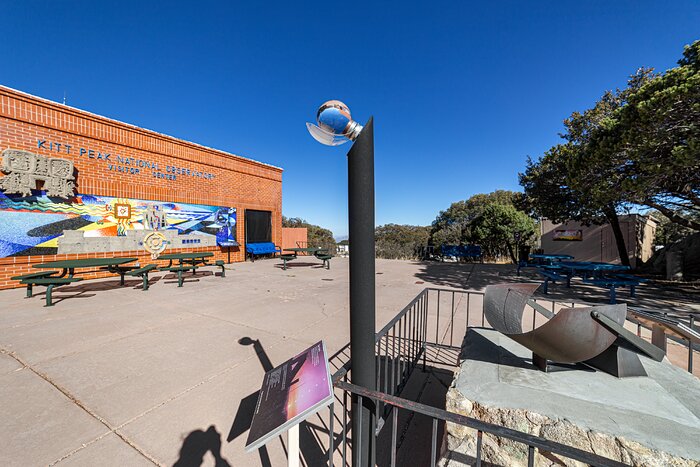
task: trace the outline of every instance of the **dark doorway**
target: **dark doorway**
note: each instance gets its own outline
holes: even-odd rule
[[[272,242],[272,238],[271,234],[272,224],[271,218],[273,214],[269,211],[264,211],[245,209],[245,227],[246,235],[245,239],[246,243]]]

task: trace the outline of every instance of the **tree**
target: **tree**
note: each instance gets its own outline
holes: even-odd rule
[[[624,180],[621,185],[624,196],[630,201],[657,209],[672,221],[688,228],[700,231],[700,223],[696,220],[700,211],[700,40],[685,47],[679,66],[642,83],[630,92],[625,106],[618,111],[611,132],[616,132],[616,157],[611,161],[621,172]]]
[[[672,221],[659,211],[652,210],[646,213],[658,221],[658,223],[655,234],[654,243],[658,246],[668,246],[682,240],[695,232],[694,230]],[[688,213],[683,213],[683,216],[696,221],[696,222],[700,222],[700,214]]]
[[[376,255],[378,258],[393,259],[401,259],[416,258],[418,255],[418,247],[422,247],[427,245],[430,234],[430,227],[407,225],[388,224],[376,227],[375,232]]]
[[[617,112],[626,105],[631,94],[654,77],[650,69],[641,69],[629,79],[627,89],[605,92],[593,107],[582,112],[575,112],[563,122],[566,130],[561,136],[566,142],[551,148],[535,163],[529,157],[525,173],[519,174],[520,183],[524,187],[527,202],[532,212],[555,221],[577,220],[585,224],[608,222],[612,228],[621,263],[630,266],[628,254],[618,215],[629,207],[630,201],[624,197],[621,188],[625,174],[612,162],[618,154],[619,130],[615,129]]]
[[[433,245],[456,245],[473,243],[481,245],[487,255],[492,256],[507,254],[515,261],[515,236],[517,232],[520,237],[520,244],[529,243],[535,234],[535,223],[521,207],[524,203],[523,194],[506,190],[499,190],[486,194],[477,194],[464,201],[454,202],[446,211],[441,211],[432,225],[431,232],[431,241]]]
[[[468,200],[453,202],[448,209],[440,212],[436,219],[432,224],[431,233],[431,241],[433,245],[441,245],[446,244],[457,245],[471,242],[471,234],[469,229],[470,223],[481,214],[487,205],[491,203],[513,204],[519,201],[523,194],[506,190],[497,190],[491,193],[473,195]]]
[[[516,261],[516,245],[527,243],[536,235],[536,222],[524,212],[519,210],[512,204],[489,203],[484,208],[481,214],[472,224],[472,237],[475,242],[481,245],[487,255],[494,256],[506,252],[515,264]]]
[[[332,231],[329,230],[316,225],[310,224],[305,220],[301,218],[289,218],[282,216],[282,227],[303,228],[307,228],[307,243],[311,246],[317,246],[326,248],[330,248],[331,245],[335,245],[335,240]]]
[[[567,181],[568,175],[567,163],[571,155],[572,149],[570,145],[560,144],[549,149],[539,160],[535,161],[528,156],[525,173],[519,173],[519,181],[525,193],[523,210],[535,217],[545,217],[555,222],[563,222],[569,220],[576,220],[586,224],[604,222],[604,217],[599,209],[587,203],[583,202],[585,195],[574,189]]]
[[[673,222],[695,230],[700,230],[700,223],[696,221],[700,207],[700,40],[685,48],[678,66],[658,75],[643,69],[632,76],[626,89],[615,93],[610,112],[587,132],[583,132],[584,140],[568,140],[585,147],[570,168],[581,185],[597,187],[596,194],[607,198],[613,195],[624,203],[647,206],[657,210]]]

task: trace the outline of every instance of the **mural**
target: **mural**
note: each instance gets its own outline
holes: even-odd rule
[[[0,257],[27,255],[50,255],[58,253],[58,241],[66,231],[82,231],[84,238],[124,236],[131,230],[170,231],[179,235],[210,236],[218,245],[227,246],[236,245],[236,208],[107,197],[81,194],[67,200],[48,196],[45,192],[33,192],[37,195],[25,197],[18,195],[0,193]],[[200,241],[182,241],[197,245]]]

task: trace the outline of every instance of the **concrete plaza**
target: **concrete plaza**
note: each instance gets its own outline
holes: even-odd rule
[[[25,300],[25,289],[0,291],[0,437],[5,441],[0,456],[3,465],[249,465],[286,465],[284,440],[273,441],[263,450],[246,455],[244,448],[248,420],[265,372],[323,338],[331,355],[349,342],[348,293],[348,259],[334,258],[328,271],[314,258],[299,258],[285,271],[278,259],[228,265],[225,279],[213,274],[214,267],[188,279],[180,289],[172,275],[155,274],[149,292],[140,291],[141,280],[130,280],[120,288],[118,278],[87,281],[57,289],[54,307],[44,307],[43,293]],[[426,286],[480,290],[490,283],[537,280],[532,274],[517,277],[513,266],[377,260],[377,329],[381,328]],[[697,297],[663,294],[651,286],[642,286],[632,304],[688,311],[696,309]],[[552,298],[605,302],[606,296],[602,290],[577,285],[569,289],[552,287]],[[623,290],[618,299],[629,301]],[[309,421],[323,426],[321,418]],[[324,457],[319,445],[317,459]]]

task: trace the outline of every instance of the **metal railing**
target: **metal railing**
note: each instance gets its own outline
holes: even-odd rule
[[[480,465],[482,454],[481,446],[483,433],[520,443],[527,447],[528,465],[533,465],[536,450],[565,457],[593,465],[625,465],[616,461],[536,436],[444,410],[400,397],[415,368],[421,363],[424,371],[428,362],[456,367],[459,363],[456,358],[461,348],[463,339],[469,327],[490,327],[483,314],[483,292],[435,288],[427,288],[422,291],[376,334],[376,391],[350,384],[348,376],[351,369],[348,345],[337,353],[334,365],[337,370],[333,376],[337,402],[330,409],[330,431],[328,457],[329,465],[347,465],[352,446],[349,417],[350,397],[367,398],[373,400],[377,421],[376,436],[387,426],[391,426],[391,466],[396,464],[398,412],[403,411],[425,415],[432,418],[431,466],[438,460],[437,431],[439,422],[454,423],[476,430],[477,443],[475,457],[470,461]],[[541,325],[547,319],[545,315],[556,313],[561,309],[582,304],[573,302],[563,303],[548,299],[532,298],[523,316],[524,327]],[[430,349],[451,351],[455,357],[453,361],[443,358],[434,359]],[[640,330],[652,328],[637,320],[629,319],[638,329],[638,335],[648,339]],[[699,350],[690,342],[688,346],[689,355],[688,366],[692,372],[693,353]],[[340,434],[333,433],[334,420],[340,427]],[[692,317],[689,324],[693,330]]]
[[[395,467],[397,462],[397,454],[398,414],[400,409],[424,415],[430,417],[432,425],[430,463],[431,467],[435,466],[438,459],[437,441],[438,435],[438,422],[442,421],[467,427],[476,430],[476,451],[473,461],[477,466],[481,466],[483,453],[482,447],[483,435],[486,434],[520,443],[527,447],[528,467],[534,466],[536,449],[549,455],[557,455],[591,465],[606,467],[619,467],[627,465],[596,454],[533,435],[483,421],[391,395],[371,390],[342,381],[335,382],[335,386],[345,392],[357,396],[361,405],[364,398],[369,398],[376,404],[381,403],[392,408],[392,418],[391,451],[390,466]],[[333,465],[332,445],[328,461]],[[346,465],[347,455],[343,449],[343,465]],[[342,439],[346,439],[344,430]]]

